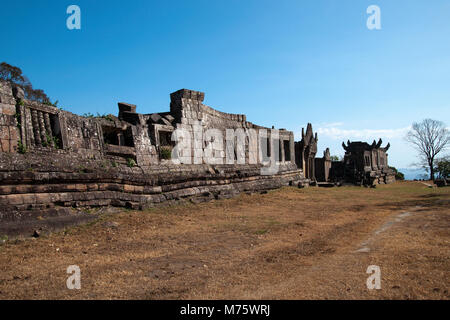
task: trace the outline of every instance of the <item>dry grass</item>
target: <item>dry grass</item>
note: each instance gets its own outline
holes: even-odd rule
[[[450,188],[430,189],[420,183],[404,182],[371,189],[357,187],[296,189],[286,188],[261,195],[242,195],[234,199],[156,209],[144,212],[126,211],[119,214],[106,216],[94,223],[32,240],[10,241],[0,247],[0,298],[7,299],[449,299],[449,282]],[[82,290],[68,290],[66,286],[66,267],[77,264],[81,268]],[[382,274],[382,289],[370,291],[366,288],[367,267],[374,264],[380,266]],[[105,220],[119,223],[118,228],[105,226]],[[355,252],[361,248],[366,248],[366,252]]]

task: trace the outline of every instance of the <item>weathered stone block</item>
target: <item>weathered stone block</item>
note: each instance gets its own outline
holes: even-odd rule
[[[18,194],[12,194],[14,195],[9,195],[6,197],[7,203],[11,205],[20,205],[24,203],[24,199],[23,199],[22,195]]]
[[[10,127],[9,130],[9,138],[11,142],[17,142],[19,138],[19,133],[17,127]]]
[[[119,112],[129,112],[136,113],[136,105],[127,103],[119,102],[119,104],[118,102]]]
[[[5,139],[0,139],[0,144],[2,153],[3,152],[10,152],[10,141]]]
[[[0,139],[9,140],[9,127],[7,126],[0,126]]]
[[[13,116],[16,114],[16,107],[13,105],[6,104],[2,104],[2,113],[6,115]]]

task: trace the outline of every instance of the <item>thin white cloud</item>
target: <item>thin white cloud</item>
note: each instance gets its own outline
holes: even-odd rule
[[[341,122],[334,122],[332,123],[323,123],[318,125],[322,128],[326,128],[335,127],[342,126],[345,124]]]
[[[318,135],[338,140],[343,139],[365,139],[392,138],[403,138],[410,127],[401,128],[393,129],[363,129],[359,130],[355,129],[349,129],[341,128],[342,124],[332,126],[322,126],[317,129]]]

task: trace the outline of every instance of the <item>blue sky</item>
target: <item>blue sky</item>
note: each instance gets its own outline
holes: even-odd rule
[[[0,60],[21,67],[36,88],[41,88],[67,110],[76,113],[117,113],[117,101],[123,101],[138,104],[138,113],[169,111],[169,93],[183,87],[206,92],[205,103],[222,111],[246,114],[249,121],[262,125],[293,130],[297,136],[309,121],[319,133],[319,153],[329,146],[332,154],[343,155],[342,141],[383,139],[391,142],[390,164],[400,168],[409,166],[416,161],[415,152],[401,139],[410,124],[428,117],[450,123],[450,0],[418,1],[346,0],[286,1],[246,0],[130,1],[56,1],[52,0],[30,1],[15,0],[2,3],[0,14]],[[76,3],[81,9],[82,30],[66,29],[67,7]],[[381,30],[368,30],[366,8],[373,3],[381,8]]]

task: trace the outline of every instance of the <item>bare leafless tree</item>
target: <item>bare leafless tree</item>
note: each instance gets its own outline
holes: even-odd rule
[[[419,157],[422,165],[430,171],[430,179],[434,181],[434,162],[437,155],[448,147],[450,143],[450,133],[443,122],[430,119],[426,119],[419,123],[413,123],[411,130],[409,130],[405,138],[419,153]]]

